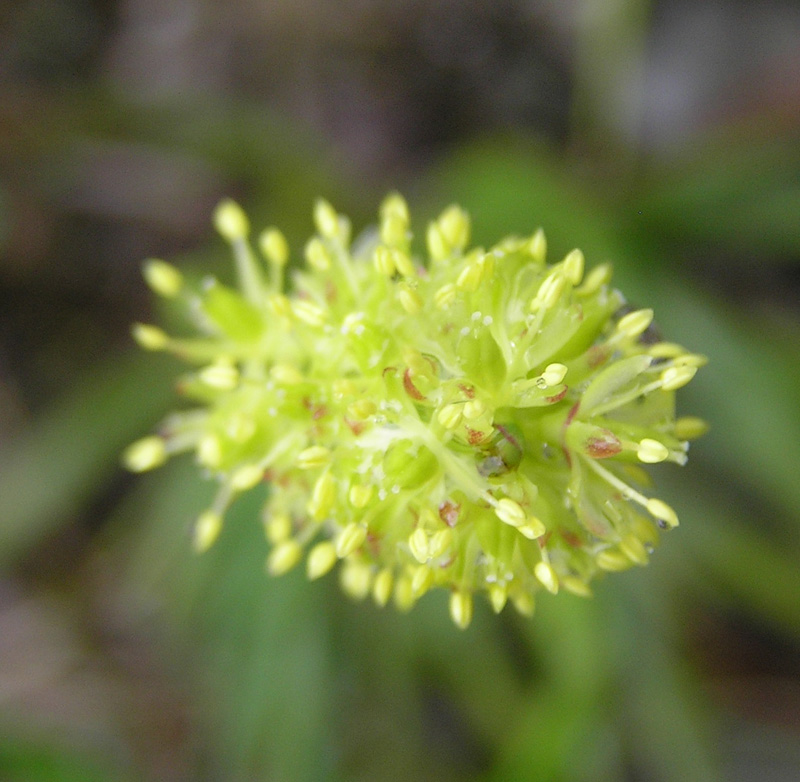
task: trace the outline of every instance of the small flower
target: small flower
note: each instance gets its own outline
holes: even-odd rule
[[[546,264],[547,243],[541,229],[529,237],[508,237],[489,249],[469,248],[470,220],[463,210],[451,205],[426,231],[427,262],[412,252],[408,205],[395,193],[381,204],[379,230],[350,246],[350,222],[322,200],[313,209],[317,233],[305,244],[304,264],[285,291],[288,244],[278,228],[268,228],[258,236],[259,260],[249,242],[249,221],[235,202],[223,201],[215,215],[216,228],[231,245],[238,274],[237,289],[210,279],[194,291],[166,261],[148,261],[144,275],[156,294],[187,299],[199,337],[176,340],[155,326],[136,324],[133,335],[146,350],[169,350],[195,367],[180,388],[192,407],[169,417],[159,433],[131,445],[124,458],[134,472],[157,467],[174,454],[189,451],[220,484],[216,499],[195,523],[196,550],[207,550],[219,534],[226,508],[238,496],[266,479],[272,488],[262,516],[270,551],[266,569],[278,576],[305,559],[308,578],[321,578],[340,562],[340,581],[347,594],[407,610],[431,588],[449,589],[451,618],[462,629],[471,622],[474,594],[483,592],[496,612],[510,602],[522,615],[532,615],[537,592],[591,595],[590,583],[597,574],[646,564],[662,530],[678,526],[676,511],[641,488],[650,485],[642,465],[667,461],[685,464],[689,439],[704,434],[704,421],[674,416],[675,391],[690,381],[705,359],[654,336],[652,310],[627,308],[621,294],[609,286],[610,266],[600,265],[584,276],[584,255],[577,249],[555,264]]]

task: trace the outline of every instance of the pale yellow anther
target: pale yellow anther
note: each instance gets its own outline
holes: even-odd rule
[[[327,448],[319,445],[307,447],[296,456],[296,466],[300,469],[304,470],[318,468],[326,465],[330,462],[331,454]]]
[[[207,434],[200,439],[197,446],[197,458],[200,464],[211,469],[215,469],[219,467],[222,459],[222,445],[219,437],[214,434]]]
[[[612,274],[612,269],[610,264],[605,263],[597,266],[592,269],[585,278],[583,283],[577,291],[583,295],[590,295],[594,293],[610,281]]]
[[[402,247],[408,243],[408,221],[401,214],[395,213],[387,213],[380,222],[380,238],[383,243],[390,247]]]
[[[311,517],[315,521],[322,521],[327,517],[336,500],[336,485],[335,480],[329,472],[324,472],[316,481],[313,488],[311,497],[307,504],[307,510]]]
[[[292,306],[288,297],[283,294],[276,294],[268,297],[267,302],[268,307],[272,314],[278,317],[289,317],[292,312]]]
[[[536,517],[528,517],[526,523],[518,527],[519,532],[529,539],[533,540],[539,538],[547,532],[546,528],[543,522]]]
[[[531,238],[528,244],[528,251],[534,261],[540,264],[545,261],[547,250],[547,243],[544,231],[540,227]]]
[[[412,554],[419,563],[426,563],[429,557],[429,539],[427,533],[422,528],[416,528],[408,538],[408,544]]]
[[[669,456],[669,451],[667,447],[660,442],[656,440],[648,438],[643,438],[638,445],[637,456],[641,462],[648,463],[657,463],[665,461]]]
[[[549,562],[541,561],[534,566],[534,574],[537,579],[545,588],[549,592],[553,594],[557,594],[559,587],[559,582],[557,574],[555,570]]]
[[[671,507],[659,499],[651,498],[646,505],[647,511],[655,518],[663,522],[667,527],[672,528],[677,527],[679,523],[677,515]]]
[[[673,366],[664,370],[661,374],[662,388],[667,391],[676,390],[684,386],[693,378],[697,371],[697,368],[692,366]]]
[[[286,540],[290,537],[292,530],[291,518],[285,513],[274,513],[265,518],[265,522],[264,529],[267,540],[274,545]]]
[[[342,589],[347,595],[356,600],[363,600],[370,592],[372,584],[372,572],[369,566],[361,562],[347,561],[340,570],[340,585]]]
[[[303,382],[305,378],[301,372],[293,366],[286,364],[276,364],[270,370],[269,374],[271,379],[280,385],[296,385]]]
[[[314,222],[317,229],[320,234],[325,237],[331,239],[337,238],[339,234],[339,218],[335,210],[329,202],[323,199],[318,199],[315,203],[313,213]]]
[[[342,529],[338,535],[335,543],[337,556],[343,558],[351,554],[359,548],[363,544],[366,539],[367,530],[364,526],[355,522],[351,522]]]
[[[561,579],[561,584],[562,588],[574,595],[581,597],[592,597],[592,590],[585,581],[576,576],[568,576]]]
[[[388,277],[392,277],[396,270],[393,254],[390,249],[383,245],[379,245],[375,250],[373,254],[373,263],[375,268],[379,273]]]
[[[631,559],[618,548],[608,548],[597,553],[595,559],[597,566],[603,570],[611,572],[617,572],[629,569],[633,563]]]
[[[239,204],[230,199],[223,199],[216,208],[213,215],[213,221],[216,228],[222,237],[229,241],[233,241],[245,238],[249,233],[250,228],[249,221],[244,211]]]
[[[264,468],[256,464],[249,464],[238,468],[232,475],[230,481],[231,488],[235,491],[244,492],[256,486],[262,481],[264,474]]]
[[[405,277],[410,277],[416,275],[416,270],[410,257],[404,252],[397,250],[393,250],[392,255],[395,267],[400,274]]]
[[[192,535],[192,541],[195,552],[202,553],[208,550],[217,539],[221,531],[223,522],[221,515],[215,511],[207,510],[199,515],[194,524]]]
[[[700,354],[685,354],[674,358],[674,366],[686,366],[698,368],[705,366],[708,362],[708,357]]]
[[[436,559],[444,555],[451,547],[453,540],[453,531],[449,528],[445,528],[439,530],[431,536],[428,542],[428,554],[431,559]]]
[[[426,237],[427,248],[430,257],[433,262],[441,262],[450,256],[451,250],[438,224],[436,223],[430,223],[427,230]]]
[[[481,399],[474,398],[465,402],[463,406],[463,415],[466,420],[474,420],[478,418],[486,412],[486,405]]]
[[[329,270],[331,266],[331,260],[330,255],[322,240],[317,237],[312,237],[306,244],[304,248],[304,256],[309,266],[313,269],[320,272],[324,272]]]
[[[206,385],[212,388],[220,390],[230,390],[236,387],[239,381],[239,372],[236,366],[227,361],[221,360],[217,362],[201,369],[198,374],[199,379]]]
[[[349,500],[353,507],[360,509],[365,507],[369,502],[373,493],[373,487],[369,485],[355,484],[350,487],[348,495]]]
[[[685,349],[680,344],[669,342],[660,342],[649,347],[648,352],[653,358],[664,359],[673,359],[686,353]]]
[[[173,298],[177,296],[183,285],[183,276],[175,266],[159,259],[148,259],[143,265],[143,275],[150,288],[156,293],[166,298]]]
[[[433,584],[434,576],[432,568],[425,564],[420,564],[415,569],[412,578],[412,591],[415,597],[418,598],[425,594]]]
[[[563,265],[564,273],[568,281],[573,285],[577,285],[582,281],[584,270],[584,253],[579,249],[574,249],[564,258]]]
[[[566,279],[564,275],[556,272],[552,273],[543,280],[536,295],[531,303],[531,309],[535,311],[541,308],[548,309],[553,307],[558,301],[566,285]]]
[[[165,349],[169,342],[169,337],[161,328],[147,324],[137,323],[133,325],[131,332],[134,339],[139,346],[147,350],[156,351]]]
[[[400,287],[397,292],[397,297],[404,310],[409,314],[413,315],[418,313],[422,310],[424,303],[422,298],[416,290],[405,287]]]
[[[260,234],[258,242],[261,251],[263,255],[269,263],[280,268],[287,264],[289,257],[289,249],[287,241],[282,232],[276,228],[272,227],[265,230]]]
[[[434,303],[437,308],[441,309],[445,309],[452,305],[455,301],[457,296],[457,287],[452,283],[447,283],[440,287],[434,294]]]
[[[330,541],[325,541],[317,544],[311,549],[307,557],[307,576],[309,580],[315,580],[327,574],[333,567],[337,561],[337,556],[335,547]]]
[[[376,413],[378,408],[375,402],[370,399],[362,398],[348,405],[347,410],[347,415],[351,418],[359,420],[365,420]]]
[[[268,556],[266,566],[269,573],[274,576],[283,575],[294,567],[300,559],[302,554],[302,548],[296,540],[292,539],[288,539],[281,542],[274,547]]]
[[[501,521],[514,527],[520,527],[524,525],[528,519],[527,515],[521,506],[515,500],[508,498],[504,498],[499,500],[494,510],[496,515]]]
[[[437,419],[440,424],[449,430],[455,429],[462,420],[462,414],[463,404],[447,404],[437,413]]]
[[[495,267],[495,257],[491,254],[486,254],[482,253],[478,258],[477,263],[482,272],[481,282],[485,282],[491,279],[494,273]]]
[[[483,274],[483,270],[479,264],[475,262],[469,264],[464,267],[456,279],[456,286],[461,290],[468,292],[473,292],[479,289]]]
[[[564,379],[567,373],[568,369],[565,365],[558,363],[554,363],[547,366],[542,374],[542,378],[548,387],[554,386],[560,384]]]
[[[708,431],[709,427],[708,423],[701,418],[690,416],[686,416],[677,419],[675,423],[675,436],[681,440],[692,440],[702,436]]]
[[[451,593],[449,603],[449,607],[450,615],[455,625],[460,629],[464,630],[470,625],[473,613],[473,600],[470,592],[458,590]]]
[[[505,606],[508,598],[507,588],[501,584],[495,583],[490,586],[488,590],[489,598],[492,609],[497,615],[501,612]]]
[[[304,300],[294,300],[291,304],[291,309],[296,318],[313,327],[318,327],[324,324],[326,320],[326,313],[324,309],[312,302]]]
[[[394,581],[392,571],[388,568],[384,568],[376,575],[372,588],[372,593],[373,599],[379,607],[384,607],[388,602],[391,595]]]
[[[397,609],[402,612],[407,612],[414,606],[415,598],[411,582],[411,578],[407,576],[403,576],[397,579],[394,588],[394,602]]]
[[[391,216],[396,216],[407,224],[410,218],[407,203],[403,196],[396,192],[392,192],[383,201],[380,206],[379,211],[381,219],[383,220]]]
[[[469,239],[470,223],[469,218],[465,211],[456,205],[450,205],[440,216],[438,220],[438,224],[443,237],[450,248],[461,250],[466,246]]]
[[[617,324],[617,332],[629,338],[635,338],[642,334],[652,323],[654,314],[652,309],[641,309],[626,314],[621,318]]]
[[[645,565],[649,562],[649,557],[643,542],[634,534],[629,533],[620,541],[619,548],[633,563],[640,565]]]
[[[533,597],[529,592],[519,590],[514,592],[510,596],[514,607],[520,615],[529,618],[533,616],[535,611],[535,602]]]
[[[166,460],[167,454],[165,441],[157,436],[148,436],[133,443],[123,452],[123,461],[128,470],[138,473],[144,472],[161,466]]]

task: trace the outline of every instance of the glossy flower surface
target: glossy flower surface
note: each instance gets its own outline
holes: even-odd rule
[[[284,279],[289,253],[285,237],[274,227],[260,233],[252,249],[248,220],[236,203],[224,201],[214,215],[218,230],[231,246],[237,267],[238,289],[208,278],[199,290],[189,290],[177,268],[158,260],[145,264],[145,279],[160,296],[185,298],[199,334],[196,338],[174,339],[155,326],[137,324],[133,334],[143,348],[173,352],[196,367],[179,387],[192,406],[166,419],[159,433],[134,443],[124,455],[129,468],[141,472],[187,451],[220,483],[215,502],[194,524],[194,544],[201,552],[219,535],[226,507],[238,496],[266,480],[271,488],[262,519],[270,546],[266,568],[277,576],[304,560],[309,578],[319,578],[338,565],[340,582],[347,594],[408,610],[428,589],[449,589],[451,618],[461,628],[470,624],[475,593],[484,593],[496,612],[509,601],[523,614],[532,614],[537,591],[591,594],[589,583],[599,573],[646,564],[662,530],[679,524],[673,508],[650,494],[646,463],[686,461],[687,441],[705,430],[698,418],[675,419],[674,392],[690,381],[705,359],[658,337],[650,309],[630,309],[610,285],[611,267],[602,264],[584,275],[584,255],[575,249],[558,263],[547,264],[545,234],[505,238],[492,248],[469,248],[470,219],[454,205],[427,227],[425,260],[412,253],[410,220],[405,200],[393,193],[381,204],[378,228],[351,243],[350,223],[323,200],[314,207],[316,234],[305,244],[303,269],[296,271],[287,292]]]

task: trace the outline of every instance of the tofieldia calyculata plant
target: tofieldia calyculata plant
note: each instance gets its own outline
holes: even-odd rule
[[[130,445],[124,459],[134,472],[155,468],[175,453],[188,452],[220,484],[213,505],[194,522],[193,542],[200,553],[211,546],[220,532],[226,508],[238,496],[265,480],[271,487],[262,518],[269,545],[267,571],[281,575],[304,559],[308,577],[316,580],[338,565],[341,585],[349,595],[408,610],[430,588],[449,589],[451,618],[462,629],[471,622],[474,594],[483,592],[498,613],[509,600],[520,613],[530,616],[539,590],[590,596],[590,581],[599,573],[646,564],[660,533],[679,524],[673,508],[650,494],[646,464],[668,461],[685,464],[688,442],[706,429],[698,418],[675,418],[674,392],[690,381],[705,359],[657,336],[651,309],[628,309],[621,294],[610,286],[611,268],[603,264],[584,274],[584,254],[575,249],[557,264],[547,264],[545,234],[505,238],[491,248],[469,248],[470,219],[454,205],[426,228],[427,260],[412,253],[408,205],[395,193],[381,204],[378,230],[351,243],[350,222],[321,199],[313,209],[317,233],[304,247],[305,264],[286,286],[287,242],[277,228],[266,229],[257,239],[259,258],[250,245],[248,219],[237,204],[225,200],[215,213],[216,228],[231,245],[238,275],[238,290],[211,279],[191,290],[175,267],[154,259],[145,264],[145,280],[158,295],[185,298],[200,335],[190,339],[172,338],[156,326],[137,324],[133,335],[144,349],[170,351],[196,367],[179,385],[190,407],[167,418],[158,433]]]

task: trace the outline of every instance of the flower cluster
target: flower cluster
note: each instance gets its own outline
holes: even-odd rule
[[[674,392],[690,381],[705,359],[657,336],[652,310],[627,308],[620,293],[610,287],[611,267],[601,264],[585,275],[583,253],[575,249],[559,262],[547,265],[545,234],[506,238],[491,248],[469,248],[470,221],[463,210],[451,205],[426,230],[427,261],[412,253],[408,208],[401,196],[392,193],[381,205],[378,228],[351,242],[351,223],[321,199],[314,208],[315,234],[304,247],[304,265],[294,273],[289,294],[283,280],[290,254],[284,236],[274,227],[260,233],[253,251],[248,220],[238,204],[225,200],[214,213],[217,230],[231,246],[238,274],[238,290],[211,279],[192,291],[176,268],[158,259],[145,263],[145,280],[160,296],[185,298],[201,335],[190,339],[172,338],[156,326],[137,324],[132,332],[143,349],[171,351],[197,368],[180,382],[181,393],[195,405],[166,419],[159,433],[132,444],[124,456],[130,470],[145,471],[186,450],[220,483],[215,501],[193,524],[195,549],[205,551],[219,535],[226,507],[238,496],[266,480],[271,488],[262,518],[269,545],[267,571],[281,575],[304,559],[309,579],[319,578],[338,565],[342,588],[350,595],[407,610],[432,587],[449,589],[451,619],[463,629],[471,622],[474,593],[483,592],[498,613],[509,600],[521,614],[531,615],[537,591],[591,595],[589,583],[597,574],[646,564],[662,530],[679,523],[671,506],[647,493],[648,477],[641,464],[686,461],[687,441],[703,433],[705,424],[697,418],[674,418]]]

